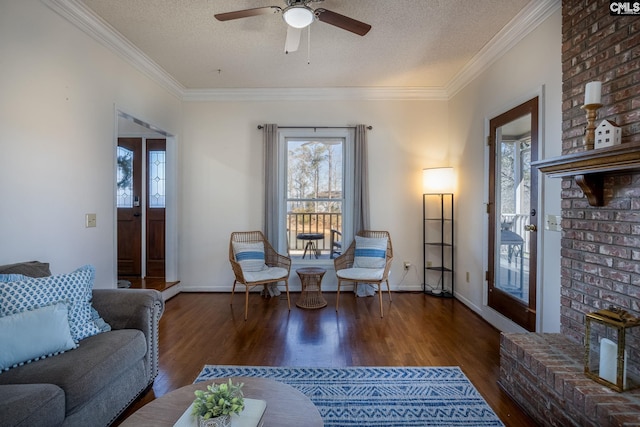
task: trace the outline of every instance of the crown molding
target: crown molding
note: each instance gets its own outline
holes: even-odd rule
[[[115,53],[135,68],[143,73],[179,99],[183,94],[185,88],[161,67],[123,36],[109,24],[82,3],[76,0],[40,0],[46,5],[78,28]]]
[[[561,8],[561,0],[532,0],[461,69],[449,82],[445,88],[449,98],[455,95],[501,57],[554,13]]]
[[[218,89],[187,89],[144,53],[123,36],[118,31],[78,0],[40,0],[46,5],[97,41],[105,46],[178,98],[187,101],[328,101],[365,100],[369,101],[388,100],[426,100],[447,101],[465,87],[552,14],[561,7],[561,0],[533,0],[474,56],[448,83],[445,87],[420,87],[304,88],[240,88]]]
[[[426,88],[418,87],[408,88],[386,87],[346,87],[344,88],[254,88],[185,90],[182,98],[186,101],[310,101],[349,101],[353,100],[364,101],[393,100],[447,100],[448,96],[443,88]]]

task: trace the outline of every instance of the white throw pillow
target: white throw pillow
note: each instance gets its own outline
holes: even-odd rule
[[[261,271],[267,268],[265,261],[265,255],[264,244],[260,242],[256,243],[232,242],[234,253],[236,260],[240,265],[243,271],[248,272],[254,272]]]
[[[67,305],[63,302],[3,317],[0,317],[0,371],[7,370],[14,367],[50,356],[52,356],[77,347],[71,335],[69,326]]]
[[[384,268],[386,263],[387,238],[372,238],[357,236],[355,238],[356,244],[354,258],[354,268]]]

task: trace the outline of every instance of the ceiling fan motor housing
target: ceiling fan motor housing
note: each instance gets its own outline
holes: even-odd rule
[[[304,28],[310,25],[315,19],[315,14],[313,10],[309,7],[305,5],[300,4],[296,5],[290,6],[283,10],[282,15],[285,22],[289,25],[295,28]]]

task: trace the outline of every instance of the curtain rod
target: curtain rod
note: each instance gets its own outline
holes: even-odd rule
[[[278,128],[287,129],[315,129],[313,130],[320,129],[353,129],[357,126],[278,126]],[[258,125],[256,129],[261,130],[265,127],[262,125]],[[371,130],[374,128],[370,125],[365,127],[369,130]]]

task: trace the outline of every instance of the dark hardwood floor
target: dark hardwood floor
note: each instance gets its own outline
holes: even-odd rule
[[[393,303],[384,295],[385,318],[380,318],[378,297],[356,298],[349,292],[341,293],[339,313],[335,312],[335,293],[323,293],[329,305],[319,310],[303,310],[294,305],[300,293],[291,293],[291,312],[287,310],[286,295],[266,300],[257,293],[250,294],[248,321],[243,320],[244,296],[241,291],[234,296],[234,304],[230,307],[230,293],[182,293],[167,301],[165,312],[160,323],[160,371],[152,388],[128,409],[121,420],[156,397],[193,382],[205,364],[330,367],[351,366],[459,366],[507,427],[514,426],[522,427],[537,425],[498,387],[499,363],[499,332],[457,300],[436,298],[417,293],[392,293]]]

